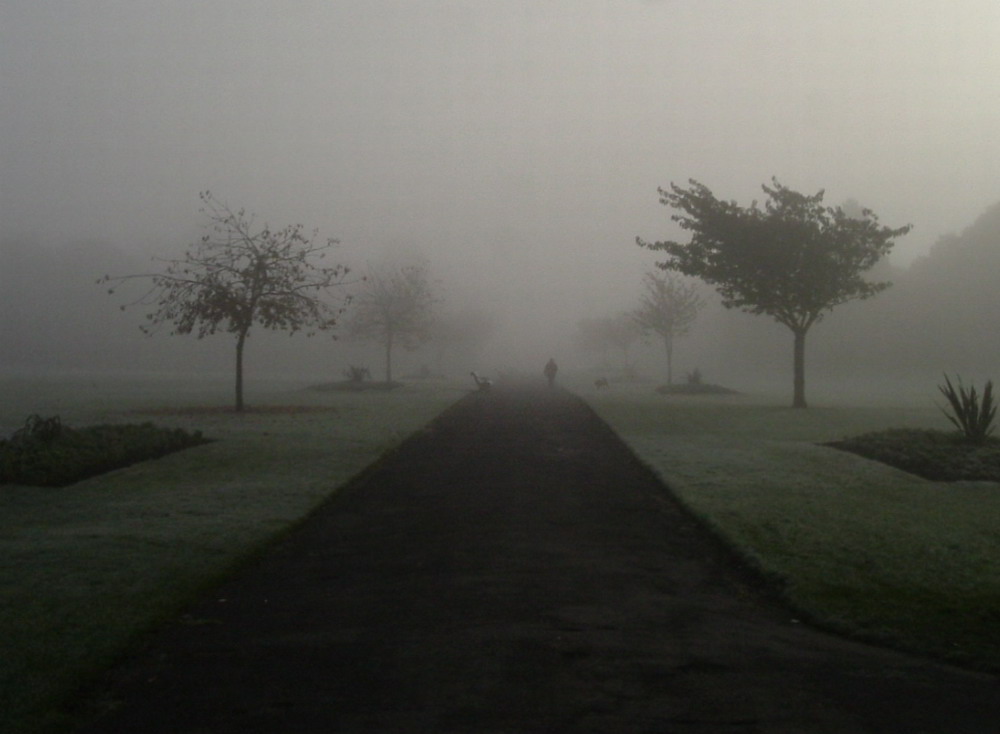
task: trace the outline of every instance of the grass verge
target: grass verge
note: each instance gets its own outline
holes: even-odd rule
[[[58,708],[80,685],[110,665],[137,637],[176,612],[197,593],[300,520],[356,474],[467,392],[452,384],[408,385],[392,393],[316,393],[283,386],[256,391],[252,410],[241,416],[228,411],[229,385],[147,380],[105,382],[85,381],[0,380],[0,424],[18,425],[29,412],[59,413],[77,423],[132,423],[137,417],[155,415],[157,424],[205,432],[216,441],[57,489],[7,485],[0,488],[0,718],[0,731],[23,733],[63,729],[66,723]]]
[[[928,480],[876,461],[820,444],[890,428],[947,429],[946,421],[936,408],[898,408],[814,407],[804,411],[759,404],[748,398],[664,398],[643,390],[618,390],[612,395],[590,395],[590,403],[646,464],[659,473],[680,500],[775,583],[799,615],[820,626],[863,639],[983,669],[1000,671],[1000,533],[1000,485],[994,482],[945,482]]]

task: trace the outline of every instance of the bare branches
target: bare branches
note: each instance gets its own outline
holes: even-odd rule
[[[674,273],[668,273],[662,276],[649,271],[643,279],[644,289],[639,306],[630,313],[645,337],[654,332],[662,339],[667,357],[667,383],[672,385],[673,369],[673,352],[675,340],[688,333],[704,303],[696,284],[692,282],[686,282]]]
[[[337,239],[319,240],[317,229],[308,234],[300,223],[273,230],[266,222],[260,229],[255,226],[255,218],[243,209],[234,210],[207,191],[200,193],[201,213],[207,218],[206,233],[179,258],[160,260],[165,266],[162,272],[103,277],[98,283],[110,284],[109,294],[133,279],[151,282],[148,290],[127,306],[154,306],[141,329],[148,334],[169,323],[173,334],[195,334],[200,338],[219,332],[233,333],[238,339],[238,407],[241,403],[242,345],[253,326],[293,333],[305,329],[310,333],[332,328],[342,310],[325,298],[333,288],[342,284],[349,269],[340,265],[324,266],[320,262],[337,243]]]
[[[672,338],[685,335],[690,329],[699,311],[705,305],[696,283],[682,281],[676,274],[670,273],[663,276],[650,272],[644,276],[643,282],[644,288],[639,307],[631,312],[632,317],[644,332],[654,332],[664,337]]]
[[[200,194],[209,232],[177,259],[164,259],[165,267],[162,272],[106,277],[99,282],[111,284],[110,293],[127,281],[149,279],[150,289],[129,305],[156,305],[143,331],[151,332],[159,324],[172,324],[172,333],[182,334],[195,333],[200,337],[221,331],[246,334],[255,323],[263,328],[296,331],[308,326],[324,329],[334,326],[337,311],[320,297],[342,281],[348,270],[339,265],[325,267],[317,264],[338,241],[331,239],[319,243],[317,231],[306,234],[302,225],[291,225],[275,230],[265,224],[261,229],[254,228],[254,217],[241,209],[235,211],[206,192]]]
[[[412,349],[430,337],[431,309],[439,300],[434,294],[424,266],[408,266],[396,268],[389,267],[377,268],[370,267],[360,290],[353,299],[354,312],[349,327],[350,336],[360,340],[377,340],[384,346],[386,355],[386,382],[391,382],[391,358],[393,346],[398,344],[407,349]]]

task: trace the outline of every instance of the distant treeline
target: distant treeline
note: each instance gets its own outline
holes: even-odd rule
[[[944,371],[971,379],[1000,378],[1000,341],[995,336],[1000,314],[1000,202],[960,233],[941,237],[929,253],[904,269],[881,263],[871,277],[894,282],[891,288],[869,300],[844,304],[831,313],[810,332],[807,355],[809,380],[882,378],[926,382],[930,392]],[[24,240],[0,240],[0,370],[13,368],[156,369],[230,368],[231,352],[228,340],[211,349],[191,337],[145,339],[138,331],[139,314],[122,312],[95,280],[106,273],[139,272],[150,264],[106,242],[84,242],[55,248]],[[681,345],[681,371],[697,366],[709,379],[739,388],[742,382],[771,377],[783,385],[791,367],[788,330],[767,319],[713,307],[705,310]],[[350,360],[341,354],[347,346],[324,338],[290,340],[285,335],[259,334],[251,348],[273,350],[275,366],[307,364],[339,375]]]

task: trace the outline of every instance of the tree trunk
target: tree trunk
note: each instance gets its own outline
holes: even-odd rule
[[[386,335],[386,346],[385,356],[386,366],[386,385],[390,384],[392,380],[391,357],[393,338],[391,333]]]
[[[794,387],[793,408],[807,408],[805,397],[805,339],[807,331],[804,329],[795,329],[794,332]]]
[[[664,341],[667,363],[667,385],[672,385],[672,363],[673,345],[671,336],[664,335]]]
[[[629,347],[621,347],[622,354],[624,375],[626,379],[632,379],[634,375],[632,373],[632,367],[629,362]]]
[[[236,356],[236,373],[235,396],[235,408],[236,412],[244,412],[243,386],[243,360],[244,348],[246,337],[246,332],[240,332],[237,339]]]

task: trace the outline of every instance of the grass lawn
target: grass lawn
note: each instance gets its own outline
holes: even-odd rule
[[[327,393],[304,390],[293,384],[248,386],[249,414],[237,415],[228,410],[231,401],[229,379],[205,382],[158,379],[72,379],[0,379],[0,428],[6,436],[30,414],[57,415],[68,425],[143,421],[204,432],[213,442],[57,489],[5,485],[0,490],[0,732],[40,732],[61,723],[52,706],[114,660],[136,636],[170,614],[244,558],[302,518],[349,479],[468,391],[465,383],[409,384],[393,392]]]
[[[973,666],[1000,671],[1000,482],[933,482],[848,452],[819,444],[888,428],[951,429],[929,394],[925,407],[859,407],[828,405],[799,410],[783,407],[782,397],[767,403],[748,397],[685,397],[657,395],[647,387],[618,387],[603,393],[583,392],[598,413],[607,420],[645,463],[657,471],[685,504],[775,582],[803,618],[836,631]]]
[[[247,415],[230,413],[230,380],[78,379],[0,379],[0,434],[20,428],[28,414],[59,415],[67,425],[146,421],[202,432],[216,441],[55,490],[5,485],[0,494],[0,732],[38,732],[64,725],[55,705],[112,662],[139,635],[303,517],[350,478],[470,390],[467,381],[412,383],[394,391],[314,391],[293,383],[249,386]],[[648,386],[624,386],[597,392],[588,384],[579,390],[645,462],[656,470],[687,505],[778,584],[802,617],[860,637],[1000,671],[1000,482],[934,482],[822,444],[887,428],[951,428],[932,402],[917,408],[819,405],[802,412],[747,396],[665,396]]]

